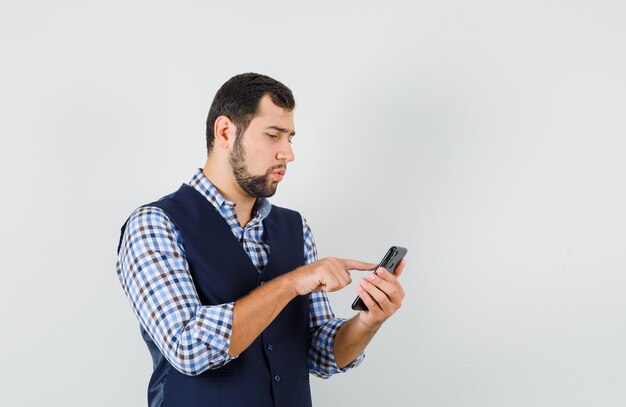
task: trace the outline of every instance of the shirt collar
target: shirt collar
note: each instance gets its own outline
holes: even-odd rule
[[[195,189],[203,195],[219,212],[221,208],[231,208],[233,211],[236,203],[226,200],[216,187],[215,187],[203,173],[202,169],[197,169],[189,183],[189,185]],[[271,203],[265,198],[257,198],[254,208],[256,212],[254,217],[259,216],[261,221],[268,216],[271,210]]]

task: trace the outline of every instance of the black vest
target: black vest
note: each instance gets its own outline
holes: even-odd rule
[[[165,359],[147,333],[142,328],[142,334],[152,355],[154,367],[148,392],[149,407],[170,407],[223,406],[288,407],[311,406],[308,366],[308,353],[310,342],[308,296],[299,296],[292,300],[263,332],[240,356],[223,367],[194,376],[188,376],[179,372]],[[226,221],[206,198],[192,187],[183,184],[179,190],[149,205],[161,208],[181,232],[191,274],[202,305],[215,305],[235,301],[265,282],[305,264],[303,234],[301,217],[297,212],[274,206],[263,223],[271,248],[268,263],[260,274],[235,236]]]

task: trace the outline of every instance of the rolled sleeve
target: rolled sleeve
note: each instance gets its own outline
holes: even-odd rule
[[[347,320],[339,318],[334,318],[329,320],[319,328],[314,334],[309,351],[309,371],[316,376],[322,378],[326,379],[337,373],[343,373],[351,369],[356,367],[361,363],[365,356],[363,352],[354,360],[344,368],[338,368],[334,355],[334,343],[337,332]]]
[[[214,306],[202,306],[195,317],[198,319],[197,328],[194,332],[193,339],[202,343],[207,347],[214,350],[211,366],[211,368],[216,368],[224,365],[234,358],[229,353],[231,339],[234,304],[233,302]]]
[[[180,232],[161,209],[153,207],[142,207],[132,214],[127,224],[118,256],[117,271],[120,282],[140,323],[170,364],[183,374],[196,375],[210,369],[219,368],[233,359],[228,353],[231,339],[234,302],[212,305],[202,305],[194,286]]]
[[[335,317],[325,292],[317,292],[309,294],[310,322],[310,327],[312,334],[312,338],[309,349],[309,355],[308,364],[310,373],[318,377],[326,379],[335,374],[345,372],[359,365],[366,356],[363,352],[353,361],[344,368],[338,368],[334,355],[334,343],[337,332],[347,320]],[[309,264],[317,260],[317,251],[315,241],[310,228],[304,217],[302,219],[303,225],[304,247],[305,263]]]

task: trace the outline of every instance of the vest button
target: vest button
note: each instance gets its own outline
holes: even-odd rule
[[[267,348],[269,351],[273,351],[274,348],[272,344],[268,344],[267,347]]]
[[[259,284],[260,287],[262,285],[266,282],[263,281],[262,280]]]
[[[279,375],[275,375],[274,378],[274,379],[276,382],[280,382],[281,378]]]

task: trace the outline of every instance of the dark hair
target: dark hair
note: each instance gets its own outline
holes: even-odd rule
[[[206,131],[207,153],[210,153],[214,143],[214,127],[216,120],[219,116],[227,116],[237,127],[236,138],[240,137],[244,132],[258,111],[258,107],[260,100],[265,94],[269,94],[274,104],[289,111],[293,110],[295,106],[295,101],[291,90],[280,82],[265,75],[254,73],[243,73],[230,78],[216,93],[208,113]]]

